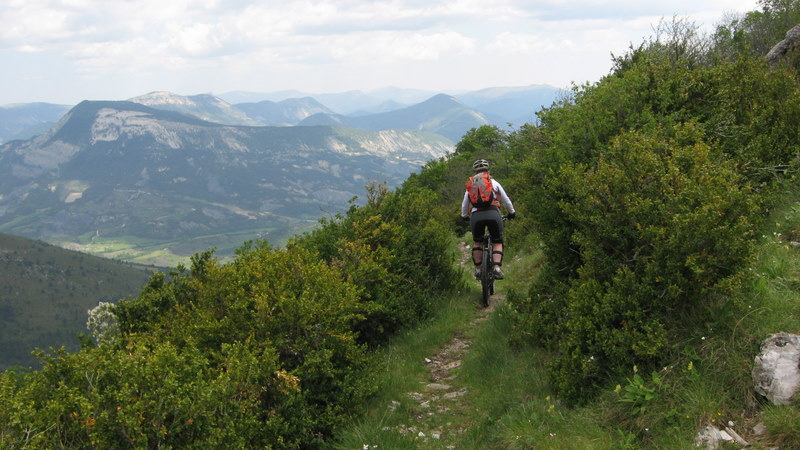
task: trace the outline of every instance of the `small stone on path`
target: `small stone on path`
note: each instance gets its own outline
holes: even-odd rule
[[[460,390],[459,391],[446,393],[443,397],[443,398],[448,399],[454,399],[466,395],[468,391],[466,388],[464,388]]]

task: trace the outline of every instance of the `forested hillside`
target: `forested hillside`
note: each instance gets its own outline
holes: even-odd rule
[[[798,331],[797,285],[787,285],[781,299],[769,295],[763,269],[752,270],[778,209],[786,211],[787,194],[797,191],[800,109],[799,58],[791,51],[773,65],[763,57],[800,18],[800,3],[761,1],[759,10],[721,25],[712,36],[701,36],[687,20],[664,21],[651,39],[614,58],[608,75],[594,83],[574,87],[572,95],[539,112],[539,122],[513,131],[486,126],[469,131],[449,156],[430,163],[393,192],[376,183],[367,188],[367,201],[277,249],[262,241],[243,245],[234,261],[220,264],[210,252],[194,255],[191,265],[152,278],[139,297],[120,302],[101,318],[104,324],[80,352],[43,357],[43,370],[27,373],[7,372],[0,377],[0,443],[11,448],[96,447],[316,448],[336,446],[337,430],[353,419],[376,388],[375,376],[382,369],[373,352],[389,344],[397,333],[425,320],[464,285],[465,276],[455,263],[454,237],[465,233],[457,211],[473,159],[485,157],[514,200],[519,217],[507,236],[519,252],[537,253],[540,260],[523,289],[511,292],[503,312],[512,324],[511,342],[518,351],[534,348],[546,356],[545,370],[548,391],[521,399],[511,438],[495,440],[497,448],[569,448],[579,430],[550,432],[539,424],[564,425],[572,411],[603,407],[591,415],[607,438],[600,448],[687,448],[697,428],[722,420],[750,421],[768,410],[748,384],[750,365],[764,332]],[[800,446],[796,405],[779,412],[758,439],[767,446]],[[799,234],[800,219],[794,219],[781,235]],[[546,395],[546,411],[536,411]]]
[[[87,311],[97,306],[99,302],[115,302],[122,298],[136,295],[155,269],[113,261],[59,248],[45,243],[0,233],[0,338],[0,371],[13,366],[36,367],[36,360],[31,353],[36,348],[44,349],[64,347],[73,352],[79,349],[78,333],[86,331]]]

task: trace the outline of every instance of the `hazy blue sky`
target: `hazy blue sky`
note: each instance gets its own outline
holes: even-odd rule
[[[184,95],[237,91],[270,92],[292,89],[316,93],[368,90],[389,86],[446,91],[540,84],[567,87],[573,82],[596,81],[610,70],[610,54],[622,55],[631,43],[640,44],[662,18],[682,17],[709,31],[727,15],[758,9],[756,0],[676,0],[655,2],[634,0],[292,0],[288,1],[214,0],[3,0],[0,5],[0,104],[41,101],[71,105],[85,99],[118,101],[160,89]]]

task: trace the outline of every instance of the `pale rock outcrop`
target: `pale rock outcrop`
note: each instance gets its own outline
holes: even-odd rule
[[[790,51],[794,50],[800,43],[800,25],[796,25],[787,32],[784,40],[775,45],[768,53],[766,56],[767,63],[774,66],[780,63]]]
[[[760,354],[755,357],[755,364],[752,373],[756,391],[776,405],[788,405],[794,402],[800,383],[800,336],[787,333],[779,333],[771,336],[762,343]]]

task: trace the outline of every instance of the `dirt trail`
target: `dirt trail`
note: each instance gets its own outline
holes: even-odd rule
[[[420,381],[420,389],[404,394],[415,404],[411,408],[407,424],[399,425],[396,430],[403,435],[415,438],[419,448],[438,448],[455,449],[454,444],[469,424],[464,415],[468,408],[469,390],[458,381],[458,371],[472,344],[472,338],[467,336],[463,331],[459,331],[436,353],[424,359],[428,369],[427,380]],[[478,309],[474,318],[466,325],[465,329],[473,329],[486,319],[504,299],[504,295],[498,294],[492,296],[488,307]],[[462,265],[471,270],[472,265],[469,259],[469,247],[462,247]],[[389,406],[393,411],[400,406],[400,402],[395,401]]]

